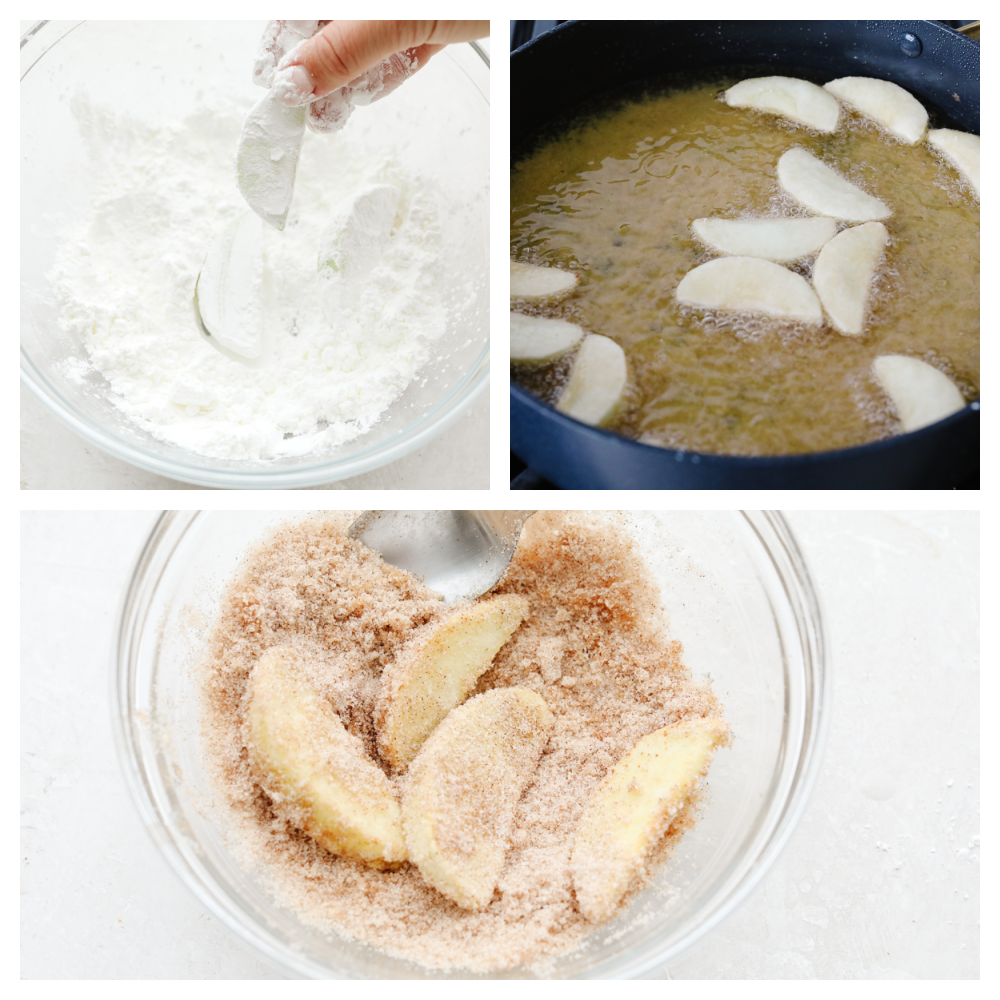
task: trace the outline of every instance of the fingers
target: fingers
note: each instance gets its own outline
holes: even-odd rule
[[[281,60],[299,44],[329,22],[319,21],[298,21],[272,20],[268,22],[255,54],[252,77],[254,83],[265,88],[271,88],[276,67]]]
[[[489,21],[331,21],[310,38],[303,41],[278,61],[273,83],[277,100],[293,106],[312,102],[355,81],[393,56],[409,50],[422,51],[423,61],[445,44],[477,38],[489,33]],[[381,97],[389,91],[382,85],[374,89]],[[422,63],[408,66],[408,76]],[[394,77],[398,77],[402,70],[398,65],[393,70]]]

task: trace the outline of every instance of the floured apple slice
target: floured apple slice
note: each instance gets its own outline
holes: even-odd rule
[[[279,103],[270,90],[249,112],[244,122],[236,155],[236,167],[238,187],[251,209],[269,224],[280,231],[284,228],[294,191],[294,180],[305,131],[306,107],[289,108]]]
[[[792,261],[816,251],[832,238],[836,231],[836,223],[828,217],[785,219],[732,219],[706,218],[693,220],[692,230],[704,242],[726,254],[761,258],[774,261]]]
[[[540,756],[553,727],[553,716],[542,698],[528,689],[498,688],[476,697],[451,712],[427,741],[410,768],[402,804],[404,833],[409,857],[430,885],[464,909],[480,910],[490,902],[504,863],[517,803],[536,770]]]
[[[883,355],[876,358],[873,367],[875,377],[892,402],[904,431],[914,431],[934,423],[964,408],[965,400],[958,388],[943,372],[916,358],[900,355]]]
[[[845,77],[825,83],[825,89],[842,101],[854,107],[863,114],[882,125],[903,141],[912,144],[920,141],[927,127],[928,119],[927,112],[917,99],[905,89],[889,81],[866,77]]]
[[[803,277],[771,261],[745,256],[733,256],[710,261],[693,269],[680,282],[676,291],[677,300],[684,304],[714,310],[757,313],[816,324],[822,322],[822,311],[816,294]]]
[[[363,287],[385,250],[393,230],[400,201],[400,190],[394,186],[385,184],[373,184],[365,187],[339,205],[321,237],[317,271],[324,314],[332,325],[342,320],[345,313],[357,308]]]
[[[937,129],[928,132],[927,139],[931,145],[942,152],[969,182],[978,196],[980,192],[980,136],[951,129]]]
[[[602,782],[586,807],[578,827],[571,860],[571,868],[577,900],[584,916],[595,922],[609,917],[640,872],[644,862],[690,797],[701,777],[706,773],[718,747],[728,741],[729,727],[718,718],[700,718],[663,728],[641,739]]]
[[[886,244],[888,235],[885,226],[879,222],[870,222],[843,230],[823,247],[815,263],[813,278],[813,284],[823,306],[836,328],[843,334],[858,335],[862,333],[865,310],[873,274]]]
[[[831,132],[836,128],[841,108],[837,101],[817,85],[801,79],[777,76],[743,80],[727,90],[725,96],[726,103],[733,107],[748,107],[782,115],[822,132]]]
[[[556,358],[575,348],[585,335],[585,331],[577,325],[561,320],[528,315],[512,312],[510,316],[510,360],[515,362],[542,361]]]
[[[867,194],[845,179],[834,170],[803,149],[794,147],[779,158],[777,168],[779,183],[794,198],[807,208],[819,214],[849,221],[863,222],[887,218],[893,213],[881,200]]]
[[[552,267],[543,267],[510,262],[510,298],[521,299],[530,302],[556,302],[566,297],[573,292],[579,280],[575,273]]]
[[[195,296],[197,309],[205,328],[220,345],[247,359],[257,358],[262,351],[263,331],[262,291],[263,279],[263,233],[261,220],[251,213],[244,212],[218,232],[210,248],[196,283]]]
[[[584,339],[574,360],[568,381],[556,405],[558,410],[585,423],[597,425],[610,418],[618,406],[627,381],[627,366],[624,352],[618,344],[609,338],[589,333]]]
[[[383,758],[396,770],[402,770],[414,759],[424,742],[450,710],[464,701],[480,676],[490,665],[495,655],[517,629],[529,610],[528,599],[518,595],[500,595],[463,607],[426,629],[412,641],[383,673],[374,717],[379,750]]]
[[[329,704],[304,678],[299,657],[294,650],[277,646],[267,651],[254,667],[250,679],[249,727],[251,756],[262,776],[262,785],[278,806],[291,805],[295,824],[331,852],[382,869],[406,860],[399,805],[385,775],[365,754],[360,740],[346,731]]]

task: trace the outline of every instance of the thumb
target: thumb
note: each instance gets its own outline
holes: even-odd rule
[[[295,106],[309,103],[346,85],[389,56],[402,51],[430,44],[439,45],[481,37],[489,33],[489,22],[457,21],[332,21],[310,38],[306,39],[279,62],[273,85],[275,96],[282,103]]]

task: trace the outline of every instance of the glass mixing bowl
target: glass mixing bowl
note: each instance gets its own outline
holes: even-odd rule
[[[819,605],[802,556],[782,516],[756,512],[640,512],[629,515],[626,522],[660,583],[672,635],[684,644],[684,660],[697,677],[709,679],[733,728],[734,744],[713,762],[703,816],[627,915],[591,934],[580,950],[556,959],[546,974],[563,978],[635,978],[661,969],[734,910],[773,863],[801,813],[817,771],[829,707],[829,672]],[[307,516],[277,512],[174,512],[161,515],[138,560],[121,608],[115,662],[114,709],[117,744],[127,780],[144,821],[174,870],[199,901],[255,953],[290,978],[388,978],[445,977],[345,939],[328,938],[273,901],[253,873],[242,868],[226,845],[226,811],[206,779],[199,734],[197,670],[222,592],[251,546],[275,525]],[[498,974],[503,978],[534,977],[532,969],[518,968]]]
[[[69,98],[83,88],[98,105],[116,107],[154,125],[191,114],[207,85],[255,99],[263,92],[250,83],[250,63],[265,22],[45,22],[39,22],[21,39],[21,379],[49,410],[85,439],[117,457],[155,473],[200,486],[232,488],[289,488],[315,486],[353,476],[396,460],[436,436],[458,418],[487,387],[489,375],[488,186],[489,129],[488,58],[475,44],[448,46],[392,96],[363,110],[372,122],[381,117],[389,130],[396,115],[428,120],[428,129],[407,148],[408,167],[430,178],[449,200],[441,216],[446,271],[452,283],[442,294],[464,305],[450,315],[446,332],[432,345],[432,358],[368,433],[331,452],[257,462],[205,458],[153,438],[115,406],[107,380],[90,366],[82,341],[61,331],[48,277],[60,231],[84,218],[91,195],[87,172],[79,168],[87,156]]]

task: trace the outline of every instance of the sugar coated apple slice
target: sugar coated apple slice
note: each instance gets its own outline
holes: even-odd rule
[[[728,740],[728,725],[716,718],[699,718],[663,728],[641,739],[602,782],[586,806],[576,834],[571,861],[571,870],[578,904],[588,920],[601,921],[609,917],[642,870],[644,862],[692,794],[700,778],[706,773],[717,749]]]
[[[392,866],[406,859],[399,806],[386,775],[365,754],[361,742],[346,730],[332,709],[303,676],[301,657],[292,649],[277,646],[267,651],[256,664],[250,678],[249,728],[251,757],[261,775],[262,786],[279,807],[288,806],[296,824],[328,851],[381,869]]]
[[[383,672],[375,714],[378,746],[382,757],[396,770],[402,770],[414,759],[424,742],[450,710],[464,701],[498,652],[520,625],[528,610],[528,599],[518,595],[500,595],[462,607],[422,631]]]
[[[779,183],[790,195],[807,208],[819,214],[849,221],[863,222],[887,218],[893,213],[882,201],[867,194],[804,149],[794,147],[779,158],[777,168]]]
[[[400,190],[392,185],[371,183],[339,205],[322,235],[318,263],[321,297],[325,316],[334,324],[348,311],[356,309],[364,285],[386,249],[393,231],[400,202]]]
[[[824,133],[831,132],[836,128],[840,112],[838,101],[817,85],[801,79],[778,76],[746,79],[729,88],[725,95],[726,103],[733,107],[748,107],[785,116]]]
[[[296,170],[305,131],[306,107],[289,108],[279,103],[270,90],[266,95],[250,110],[244,122],[236,155],[237,185],[251,209],[269,224],[280,231],[284,228],[293,195]]]
[[[204,326],[220,345],[247,359],[257,358],[262,351],[263,329],[262,285],[263,281],[263,235],[261,219],[248,212],[244,212],[218,232],[210,248],[196,284],[196,303]]]
[[[403,796],[403,824],[408,854],[427,882],[460,907],[479,911],[490,902],[503,866],[518,801],[533,776],[554,724],[552,714],[542,698],[531,690],[499,687],[476,697],[451,711],[430,737],[411,766]]]
[[[888,232],[881,222],[869,222],[843,230],[823,247],[815,263],[813,278],[813,284],[823,306],[834,325],[842,334],[859,335],[863,332],[864,317],[873,275],[886,245]]]

